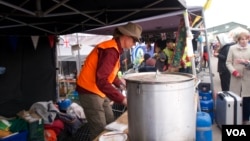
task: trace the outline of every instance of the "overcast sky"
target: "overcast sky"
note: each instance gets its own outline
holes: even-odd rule
[[[230,22],[236,22],[241,24],[246,25],[250,27],[250,0],[212,0],[212,1],[211,5],[209,9],[205,11],[205,17],[206,27],[208,28],[219,25],[224,24]],[[207,0],[186,0],[187,4],[191,6],[203,5],[201,6],[203,6],[206,1]]]

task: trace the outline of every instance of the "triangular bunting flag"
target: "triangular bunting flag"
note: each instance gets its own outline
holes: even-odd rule
[[[210,8],[212,1],[213,0],[207,0],[203,7],[204,11],[208,10]],[[202,17],[200,16],[196,16],[196,18],[195,18],[193,23],[192,26],[193,27],[194,27],[199,23],[202,21]]]
[[[48,36],[50,45],[51,49],[52,47],[53,49],[54,45],[55,39],[54,41],[55,37],[54,35],[50,35]]]
[[[31,36],[31,37],[33,44],[35,51],[36,49],[38,44],[39,36]]]
[[[206,10],[209,9],[211,5],[212,1],[213,0],[207,0],[203,7],[205,11]]]

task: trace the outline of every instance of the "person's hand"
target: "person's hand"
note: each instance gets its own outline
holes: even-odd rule
[[[114,103],[114,101],[112,101],[108,104],[112,106]]]
[[[214,54],[215,58],[216,57],[220,54],[216,52]]]
[[[122,83],[122,84],[126,85],[126,80],[124,78],[120,78],[120,79]]]
[[[249,64],[249,60],[245,59],[241,62],[244,63],[245,65],[248,64]]]
[[[122,102],[123,105],[126,106],[127,106],[127,98],[124,98],[124,100]]]
[[[126,61],[129,59],[126,59],[122,60],[123,65],[124,64],[128,62]]]
[[[235,63],[242,64],[246,64],[248,61],[245,59],[237,59],[236,58]]]
[[[126,90],[126,85],[122,84],[119,86],[119,89],[123,91],[124,90]]]

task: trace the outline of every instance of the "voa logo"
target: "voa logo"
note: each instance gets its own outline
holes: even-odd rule
[[[226,132],[228,136],[246,136],[246,133],[244,129],[226,129]]]

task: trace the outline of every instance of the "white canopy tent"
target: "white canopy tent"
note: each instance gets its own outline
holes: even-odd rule
[[[80,47],[79,51],[81,56],[83,57],[89,54],[95,45],[105,40],[111,39],[113,37],[109,35],[101,35],[89,34],[77,33],[73,33],[75,34],[71,34],[63,35],[59,36],[59,41],[57,47],[58,61],[75,61],[78,54],[78,53],[72,50],[72,46],[79,45]]]
[[[75,34],[71,34],[63,35],[59,36],[59,40],[57,46],[57,61],[75,61],[76,63],[77,68],[77,72],[79,72],[81,66],[87,55],[91,52],[95,45],[96,45],[101,42],[112,38],[112,36],[108,35],[101,35],[89,34],[77,33],[73,33]]]

